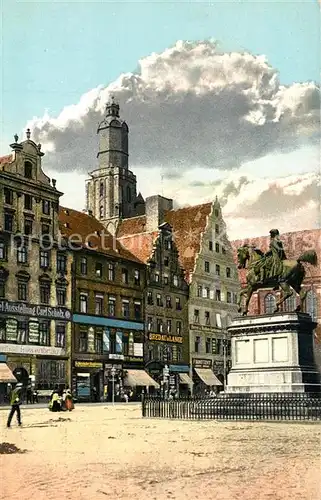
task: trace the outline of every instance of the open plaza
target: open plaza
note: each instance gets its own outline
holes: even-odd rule
[[[56,500],[65,497],[71,500],[104,500],[105,498],[127,500],[199,499],[228,500],[288,500],[318,500],[321,489],[320,458],[321,427],[319,423],[270,422],[200,421],[168,420],[141,418],[141,404],[76,405],[73,412],[52,413],[46,408],[22,408],[22,428],[18,427],[14,421],[11,429],[4,428],[8,411],[0,410],[1,435],[0,478],[1,483],[0,498],[8,500]]]

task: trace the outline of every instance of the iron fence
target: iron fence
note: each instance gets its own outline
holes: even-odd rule
[[[317,421],[321,420],[321,393],[315,393],[297,394],[289,393],[258,393],[254,394],[223,394],[213,398],[196,397],[182,398],[171,400],[165,400],[161,398],[153,397],[145,397],[142,401],[142,417],[153,418],[180,419],[188,419],[203,420],[207,419],[230,420],[273,420],[277,421],[282,420],[313,420]]]

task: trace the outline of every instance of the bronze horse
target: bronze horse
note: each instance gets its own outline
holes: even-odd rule
[[[306,298],[307,290],[304,290],[301,286],[305,276],[305,269],[302,263],[308,263],[314,266],[317,266],[317,255],[315,250],[310,250],[306,251],[295,260],[282,260],[282,270],[280,274],[266,279],[262,283],[260,280],[260,272],[256,269],[258,261],[264,256],[263,252],[255,247],[248,245],[244,245],[237,250],[238,265],[239,269],[247,268],[248,270],[246,277],[246,287],[240,291],[238,302],[238,312],[244,316],[247,315],[249,303],[253,293],[260,288],[272,288],[275,290],[281,288],[284,293],[277,302],[274,312],[278,312],[282,303],[295,292],[300,295],[300,304],[296,309],[297,312],[303,310],[304,303]],[[245,296],[245,304],[242,309],[241,301]]]

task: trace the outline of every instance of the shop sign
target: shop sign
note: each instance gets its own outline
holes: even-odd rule
[[[132,362],[143,362],[143,357],[126,356],[124,357],[125,361]]]
[[[62,356],[66,355],[65,349],[56,347],[43,346],[25,345],[13,344],[9,344],[1,343],[1,352],[6,353],[18,354],[39,355]]]
[[[208,359],[201,359],[193,358],[193,367],[198,368],[211,368],[212,364],[212,360]]]
[[[15,314],[27,316],[42,317],[49,319],[55,319],[69,321],[71,320],[71,313],[68,309],[61,307],[55,307],[42,305],[28,304],[23,304],[19,302],[15,302],[4,300],[0,300],[0,313]]]
[[[124,360],[124,355],[122,354],[109,354],[109,359],[116,360]]]
[[[17,320],[13,319],[7,319],[6,322],[6,339],[9,341],[16,341],[17,339]]]
[[[102,368],[103,366],[103,364],[98,362],[82,361],[75,361],[75,367],[80,368]]]
[[[137,357],[142,357],[143,355],[143,343],[134,343],[134,355],[135,357],[139,356]]]
[[[149,340],[152,341],[175,342],[173,343],[183,343],[183,338],[184,337],[161,334],[150,333],[149,336]]]

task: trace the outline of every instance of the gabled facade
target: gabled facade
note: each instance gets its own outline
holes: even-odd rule
[[[168,223],[164,223],[159,226],[158,231],[135,233],[135,229],[139,231],[139,218],[126,219],[119,227],[119,241],[128,249],[147,264],[147,285],[145,291],[145,343],[144,348],[145,366],[148,371],[161,386],[165,395],[174,390],[176,394],[187,394],[191,389],[192,381],[188,378],[189,370],[188,308],[188,285],[184,276],[184,271],[180,264],[177,250],[171,227]],[[126,234],[129,230],[134,234]]]
[[[30,377],[40,391],[52,389],[56,385],[69,385],[71,373],[69,360],[71,335],[71,272],[72,261],[71,254],[61,242],[58,223],[58,209],[61,192],[57,190],[55,179],[51,180],[43,173],[41,145],[31,141],[29,129],[26,140],[20,143],[17,136],[11,147],[13,151],[12,155],[2,158],[0,169],[0,352],[7,357],[7,364],[17,378],[27,384]]]

